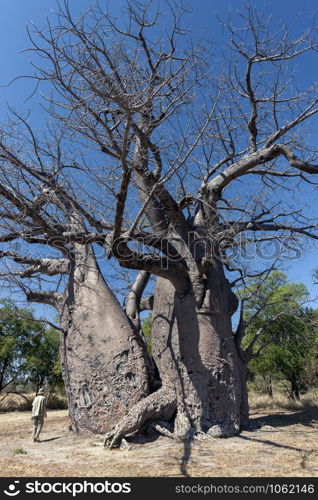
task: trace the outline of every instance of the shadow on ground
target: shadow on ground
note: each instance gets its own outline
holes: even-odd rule
[[[245,429],[249,431],[257,430],[261,427],[265,425],[276,427],[287,427],[298,424],[312,428],[316,427],[315,423],[318,419],[318,407],[311,407],[288,413],[282,411],[278,411],[250,419],[248,424]]]
[[[60,437],[54,437],[46,439],[42,439],[39,441],[43,443],[44,442],[54,441],[60,439],[62,439],[62,436],[58,436]]]

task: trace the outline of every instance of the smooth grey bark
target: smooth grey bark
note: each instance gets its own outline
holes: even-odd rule
[[[117,445],[122,437],[131,432],[136,432],[146,422],[155,419],[164,420],[176,439],[187,439],[198,433],[203,432],[212,437],[229,437],[237,434],[248,419],[248,403],[246,379],[247,358],[241,357],[232,329],[231,318],[237,307],[238,302],[225,276],[222,263],[215,259],[206,274],[205,292],[201,304],[197,304],[194,292],[179,294],[169,280],[157,277],[154,293],[152,336],[152,353],[161,378],[162,388],[143,400],[142,404],[132,408],[126,418],[118,423],[114,430],[106,435],[105,444],[111,447]],[[153,397],[156,404],[156,411],[153,415]],[[169,411],[167,416],[166,404],[169,400]]]
[[[148,370],[146,360],[147,356],[143,344],[117,300],[100,273],[92,248],[88,245],[84,246],[75,244],[75,253],[64,302],[61,306],[61,324],[65,332],[61,340],[61,349],[62,371],[67,393],[71,419],[74,427],[77,431],[86,430],[101,433],[110,429],[126,414],[129,409],[147,395],[149,391]]]
[[[231,316],[236,308],[236,300],[224,275],[221,264],[216,261],[207,276],[205,297],[200,308],[195,305],[194,293],[179,298],[170,283],[158,277],[154,298],[153,325],[153,355],[162,377],[163,385],[175,389],[178,405],[175,423],[175,431],[179,437],[202,431],[218,437],[236,434],[245,418],[248,411],[245,372],[237,351],[231,325]]]

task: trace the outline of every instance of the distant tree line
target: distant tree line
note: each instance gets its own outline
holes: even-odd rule
[[[254,282],[248,288],[249,296],[245,306],[245,319],[246,335],[244,339],[245,345],[252,343],[252,355],[248,366],[249,380],[254,381],[260,376],[265,383],[265,388],[269,395],[273,395],[272,380],[281,381],[292,399],[299,400],[301,392],[306,392],[309,387],[317,386],[318,378],[318,311],[308,306],[308,291],[303,283],[295,283],[289,282],[286,275],[280,271],[271,272],[263,282]]]

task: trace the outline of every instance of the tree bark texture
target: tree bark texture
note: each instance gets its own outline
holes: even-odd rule
[[[231,325],[231,316],[236,308],[236,300],[225,277],[221,264],[216,261],[207,276],[205,297],[200,308],[195,305],[194,294],[189,293],[182,297],[177,295],[169,281],[159,278],[156,285],[153,316],[153,355],[162,378],[163,385],[175,390],[177,401],[177,413],[175,423],[175,430],[180,436],[199,431],[207,432],[211,435],[222,437],[236,434],[247,415],[248,409],[246,386],[246,370],[237,352]]]
[[[120,439],[129,433],[137,431],[144,422],[155,420],[165,420],[174,437],[178,439],[188,439],[201,432],[211,437],[229,437],[237,434],[248,418],[248,403],[246,383],[246,363],[239,356],[231,326],[231,317],[237,306],[237,301],[224,274],[222,264],[216,260],[208,271],[204,299],[200,306],[196,305],[194,293],[178,294],[172,284],[164,278],[157,278],[154,294],[152,337],[152,354],[160,374],[162,387],[130,410],[128,416],[119,422],[114,430],[106,435],[105,444],[109,446],[118,445]]]
[[[62,334],[61,350],[62,370],[66,388],[71,418],[74,428],[78,431],[86,430],[101,433],[105,432],[112,428],[120,418],[124,417],[129,409],[148,394],[148,374],[145,349],[143,345],[117,300],[102,277],[91,246],[75,245],[75,257],[73,261],[65,300],[61,307],[61,323],[66,333]]]

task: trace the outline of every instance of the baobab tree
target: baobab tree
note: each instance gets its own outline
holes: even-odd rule
[[[229,19],[223,26],[229,37],[222,65],[205,40],[204,44],[187,30],[184,19],[187,13],[181,4],[161,13],[155,3],[127,2],[124,18],[119,21],[98,5],[74,20],[67,3],[60,7],[56,18],[44,29],[30,28],[29,33],[36,59],[33,77],[38,84],[45,82],[47,111],[52,121],[48,136],[38,139],[26,119],[18,115],[10,128],[2,128],[0,156],[5,171],[0,189],[4,217],[2,241],[7,247],[1,255],[26,269],[8,273],[17,280],[33,277],[25,288],[28,300],[51,303],[60,313],[63,372],[74,423],[80,428],[106,432],[105,445],[116,446],[122,438],[149,423],[168,436],[185,439],[196,436],[226,437],[237,434],[248,417],[246,370],[248,356],[241,344],[244,333],[244,313],[235,332],[230,319],[239,306],[229,272],[235,268],[242,272],[242,259],[233,257],[249,245],[270,241],[279,242],[282,252],[289,252],[296,236],[316,238],[316,222],[302,200],[314,183],[316,150],[304,138],[304,124],[318,112],[316,86],[297,89],[293,70],[304,55],[315,57],[317,46],[312,30],[294,37],[284,24],[272,32],[270,20],[247,5],[236,26]],[[94,253],[99,247],[123,268],[138,272],[123,311],[105,280],[106,266],[98,266]],[[140,330],[140,311],[152,308],[152,359],[148,356]],[[56,290],[33,291],[34,281],[44,275],[67,276],[67,280],[58,278]],[[53,259],[33,257],[38,245],[60,253]],[[11,246],[16,240],[26,242],[28,255],[16,252]],[[152,296],[143,297],[150,274],[156,278]],[[18,121],[27,130],[26,144],[17,133]],[[158,372],[159,384],[154,383],[154,371]]]

